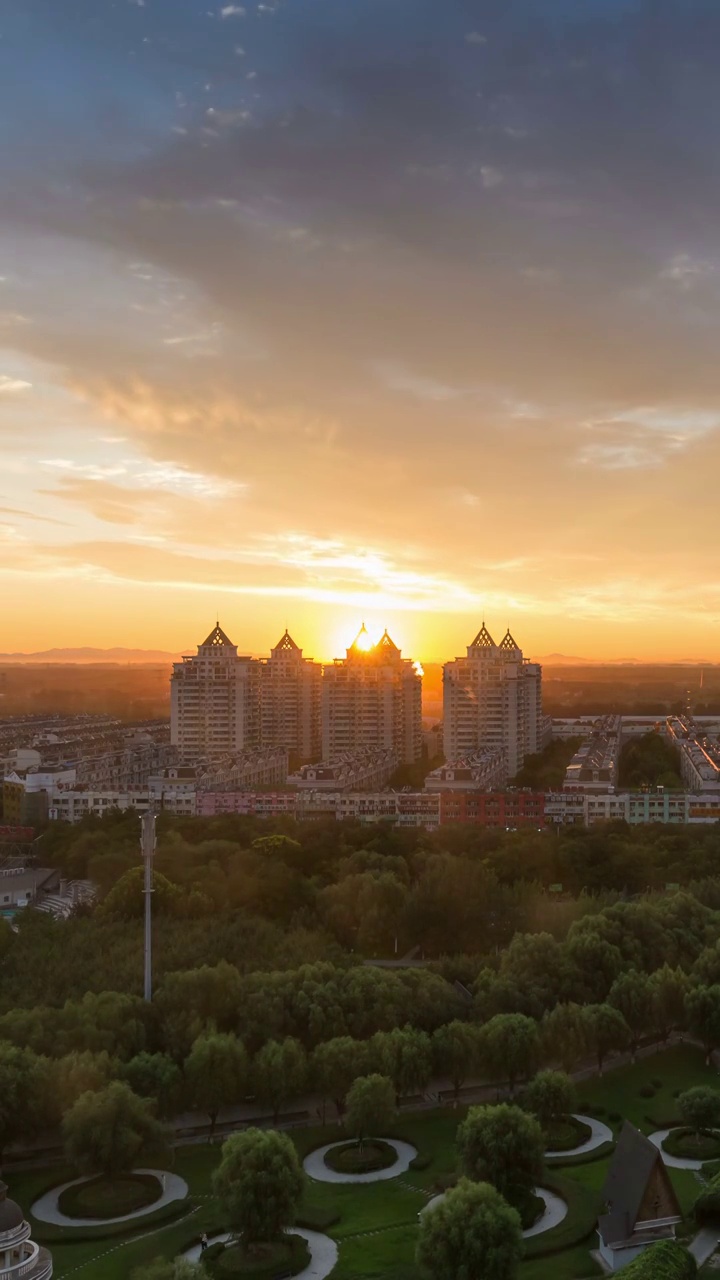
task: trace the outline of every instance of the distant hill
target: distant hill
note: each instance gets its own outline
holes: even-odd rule
[[[104,649],[84,647],[80,648],[59,648],[29,653],[0,653],[0,663],[17,663],[21,664],[40,663],[67,663],[72,664],[123,663],[128,664],[168,663],[179,660],[180,655],[164,651],[154,650],[131,649],[119,647]]]

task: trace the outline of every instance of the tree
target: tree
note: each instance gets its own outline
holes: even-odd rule
[[[96,1174],[111,1174],[131,1170],[141,1158],[166,1145],[166,1130],[154,1116],[151,1102],[136,1096],[124,1082],[114,1081],[99,1092],[87,1092],[79,1098],[64,1118],[62,1128],[67,1158],[85,1173]]]
[[[685,999],[685,1007],[690,1031],[701,1039],[706,1051],[706,1064],[710,1064],[712,1053],[720,1044],[720,984],[707,987],[701,987],[689,990]]]
[[[436,1068],[440,1073],[449,1075],[453,1085],[455,1104],[457,1104],[460,1088],[471,1073],[479,1067],[481,1029],[475,1024],[456,1019],[433,1032],[432,1045]]]
[[[586,1024],[584,1020],[582,1007],[574,1002],[559,1004],[544,1016],[541,1026],[541,1038],[543,1055],[547,1060],[559,1063],[565,1071],[569,1072],[576,1068],[588,1050]]]
[[[394,1086],[391,1080],[379,1074],[372,1074],[357,1079],[351,1087],[346,1097],[346,1126],[357,1138],[358,1144],[362,1148],[365,1139],[372,1134],[379,1137],[390,1128],[396,1115],[396,1102]]]
[[[157,1103],[158,1114],[164,1118],[173,1114],[179,1103],[182,1087],[182,1075],[178,1066],[169,1055],[162,1053],[150,1053],[143,1051],[121,1067],[121,1076],[138,1096],[154,1098]]]
[[[521,1014],[508,1013],[495,1015],[482,1029],[480,1040],[480,1053],[483,1064],[494,1081],[508,1080],[512,1097],[518,1079],[522,1076],[531,1075],[536,1068],[539,1055],[539,1036],[538,1025],[533,1019]]]
[[[650,1005],[650,1023],[665,1046],[672,1031],[686,1022],[685,998],[689,985],[687,976],[681,968],[672,968],[666,964],[651,975],[649,981]]]
[[[105,1087],[118,1072],[119,1064],[105,1051],[96,1054],[86,1050],[68,1054],[53,1061],[51,1071],[56,1102],[58,1121],[70,1109],[81,1095],[89,1091],[95,1092]]]
[[[349,1036],[341,1036],[319,1044],[314,1051],[310,1063],[310,1077],[314,1086],[321,1092],[323,1100],[323,1110],[322,1119],[325,1124],[325,1103],[328,1096],[333,1098],[339,1116],[344,1115],[345,1103],[345,1096],[356,1078],[364,1074],[366,1069],[367,1047],[366,1042],[358,1041]]]
[[[279,1131],[250,1128],[227,1139],[223,1145],[220,1164],[213,1174],[212,1183],[229,1228],[241,1237],[246,1246],[277,1240],[295,1219],[303,1192],[305,1179],[294,1144],[288,1135]]]
[[[514,1197],[531,1189],[542,1174],[545,1138],[538,1120],[517,1106],[506,1104],[472,1107],[458,1129],[457,1139],[462,1171],[465,1176],[479,1182],[489,1182],[512,1204]]]
[[[525,1091],[525,1102],[530,1111],[534,1113],[544,1128],[561,1117],[572,1113],[576,1104],[574,1083],[566,1073],[552,1070],[543,1070],[536,1075]]]
[[[652,1000],[650,980],[647,975],[631,968],[618,976],[611,987],[608,997],[608,1003],[622,1014],[629,1031],[629,1038],[628,1042],[631,1053],[631,1061],[635,1062],[638,1045],[641,1037],[650,1024],[652,1013]]]
[[[207,1112],[211,1122],[211,1140],[214,1135],[218,1115],[221,1108],[240,1101],[246,1089],[248,1074],[248,1061],[244,1047],[235,1035],[211,1032],[197,1037],[183,1067],[189,1096],[193,1103]]]
[[[18,1139],[34,1135],[41,1126],[51,1109],[51,1091],[49,1061],[29,1051],[4,1042],[0,1042],[0,1167],[6,1146]]]
[[[720,1125],[720,1092],[706,1086],[696,1086],[680,1094],[677,1100],[680,1114],[687,1126],[694,1129],[697,1134],[703,1129],[710,1129]]]
[[[98,908],[98,915],[102,918],[113,918],[131,919],[141,917],[144,909],[144,866],[136,866],[129,870],[117,880]],[[181,889],[160,872],[153,870],[153,911],[159,914],[175,914],[182,895]]]
[[[256,1056],[254,1064],[255,1091],[258,1097],[272,1107],[274,1124],[277,1124],[280,1111],[283,1104],[300,1094],[305,1085],[307,1076],[307,1062],[304,1050],[299,1041],[291,1037],[287,1037],[282,1041],[269,1041]]]
[[[466,1280],[514,1280],[523,1250],[520,1219],[518,1213],[510,1207],[496,1189],[486,1183],[475,1183],[463,1177],[442,1202],[421,1214],[416,1260],[434,1280],[446,1280],[450,1277],[462,1277]]]
[[[427,1033],[408,1026],[388,1032],[379,1032],[370,1040],[369,1051],[370,1062],[377,1072],[390,1078],[394,1083],[397,1103],[403,1095],[424,1091],[432,1073],[432,1058],[430,1038]]]
[[[627,1045],[630,1035],[627,1025],[621,1013],[609,1004],[587,1005],[582,1012],[588,1049],[595,1054],[599,1076],[603,1076],[603,1065],[609,1053],[622,1051]]]

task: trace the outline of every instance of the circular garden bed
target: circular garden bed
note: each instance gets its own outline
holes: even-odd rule
[[[242,1243],[231,1242],[211,1245],[202,1256],[203,1263],[212,1277],[222,1280],[230,1276],[242,1276],[252,1280],[270,1280],[279,1275],[296,1275],[311,1263],[311,1254],[308,1244],[301,1236],[287,1235],[283,1240],[269,1244],[261,1244],[248,1248]]]
[[[546,1126],[545,1131],[547,1150],[553,1152],[560,1152],[571,1151],[589,1141],[592,1137],[592,1129],[588,1124],[572,1115],[566,1115],[555,1120]]]
[[[533,1190],[528,1190],[512,1198],[511,1202],[519,1214],[523,1231],[533,1227],[545,1211],[546,1205],[544,1199]]]
[[[58,1197],[58,1210],[69,1218],[108,1220],[114,1217],[121,1217],[149,1207],[162,1197],[162,1188],[159,1180],[153,1174],[128,1173],[113,1175],[103,1175],[74,1184],[65,1188]]]
[[[347,1174],[363,1174],[387,1168],[396,1163],[398,1157],[394,1148],[387,1142],[373,1139],[365,1141],[361,1148],[357,1142],[351,1142],[334,1147],[326,1152],[324,1159],[326,1166],[335,1172]]]
[[[662,1143],[662,1150],[674,1158],[707,1161],[720,1158],[720,1131],[702,1130],[698,1133],[686,1127],[673,1128],[664,1139]]]

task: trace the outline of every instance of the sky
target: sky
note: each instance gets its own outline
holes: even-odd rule
[[[80,645],[189,649],[219,620],[242,651],[266,652],[287,626],[308,655],[327,659],[344,651],[363,619],[378,636],[386,626],[408,655],[436,661],[463,652],[484,619],[500,637],[508,624],[527,653],[720,661],[720,561],[717,530],[720,469],[720,7],[715,0],[263,0],[3,0],[0,28],[0,194],[0,652]]]

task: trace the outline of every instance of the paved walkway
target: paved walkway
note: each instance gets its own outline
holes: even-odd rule
[[[700,1170],[705,1161],[697,1159],[675,1157],[669,1154],[664,1150],[662,1145],[665,1139],[673,1130],[671,1129],[663,1129],[649,1135],[649,1139],[661,1152],[664,1164],[670,1168],[682,1169],[694,1171]]]
[[[309,1265],[294,1277],[294,1280],[323,1280],[330,1275],[338,1260],[338,1247],[335,1241],[324,1234],[299,1228],[293,1228],[287,1233],[300,1236],[306,1240],[310,1249],[311,1261]],[[184,1252],[181,1256],[192,1261],[201,1259],[201,1246],[197,1244]],[[209,1238],[208,1243],[225,1242],[231,1238],[229,1232]]]
[[[715,1228],[702,1228],[689,1246],[689,1251],[694,1257],[699,1268],[703,1266],[714,1253],[720,1241],[720,1232]]]
[[[536,1196],[543,1200],[545,1207],[544,1212],[533,1226],[522,1232],[523,1238],[529,1238],[547,1232],[561,1223],[567,1215],[568,1209],[567,1203],[555,1194],[544,1188],[537,1186],[533,1189]],[[441,1193],[431,1199],[428,1203],[420,1212],[419,1216],[421,1216],[443,1201],[448,1193]]]
[[[409,1143],[388,1138],[380,1139],[394,1149],[397,1156],[395,1163],[389,1167],[361,1174],[352,1174],[337,1172],[331,1169],[325,1162],[326,1153],[338,1147],[347,1145],[347,1141],[328,1144],[310,1153],[303,1162],[304,1171],[316,1181],[336,1184],[361,1183],[369,1183],[393,1179],[406,1172],[417,1153],[417,1149]]]
[[[583,1154],[597,1149],[606,1143],[614,1140],[613,1132],[607,1125],[591,1117],[575,1113],[573,1118],[589,1126],[592,1130],[591,1137],[581,1144],[569,1150],[559,1151],[545,1151],[545,1159],[558,1159]]]
[[[155,1176],[161,1184],[164,1178],[164,1186],[161,1196],[151,1204],[127,1214],[106,1219],[69,1217],[61,1212],[58,1207],[59,1196],[69,1187],[78,1186],[90,1179],[82,1178],[60,1185],[38,1199],[31,1207],[31,1213],[39,1221],[55,1225],[71,1227],[100,1226],[113,1224],[142,1218],[171,1203],[185,1198],[188,1194],[188,1187],[186,1182],[176,1174],[159,1170],[142,1168],[133,1170],[134,1173]]]

